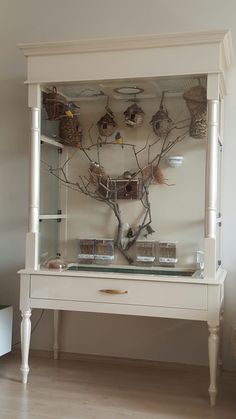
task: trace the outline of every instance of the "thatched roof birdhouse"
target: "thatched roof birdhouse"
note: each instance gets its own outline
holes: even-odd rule
[[[183,94],[183,97],[189,110],[191,116],[191,120],[189,129],[189,133],[191,137],[200,139],[206,137],[207,125],[207,98],[206,89],[200,85],[192,88]]]
[[[150,123],[153,127],[153,130],[155,134],[159,137],[165,137],[168,133],[171,127],[172,123],[172,121],[169,116],[168,113],[167,109],[163,107],[164,96],[164,92],[163,92],[161,100],[160,106],[157,112],[154,114]]]
[[[99,132],[100,135],[103,136],[109,137],[110,136],[114,133],[117,125],[115,121],[112,113],[107,113],[101,117],[97,123],[98,128]]]
[[[126,125],[132,128],[138,127],[142,125],[144,116],[144,112],[141,107],[140,107],[135,103],[132,104],[132,105],[128,107],[124,113]]]

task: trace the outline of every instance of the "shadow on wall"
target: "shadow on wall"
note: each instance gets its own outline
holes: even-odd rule
[[[19,300],[19,277],[16,272],[24,266],[25,244],[25,235],[27,227],[28,177],[28,157],[29,147],[27,101],[27,89],[22,80],[5,80],[0,82],[0,124],[1,128],[0,135],[0,191],[1,195],[0,206],[0,303],[14,306],[15,311],[13,331],[19,328],[19,316],[18,312]]]

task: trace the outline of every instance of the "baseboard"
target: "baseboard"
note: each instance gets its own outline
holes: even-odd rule
[[[208,367],[206,366],[187,364],[167,362],[150,360],[139,359],[118,357],[112,356],[105,356],[94,354],[85,354],[66,352],[59,352],[59,360],[66,360],[107,364],[135,367],[155,368],[158,369],[172,369],[185,371],[202,370],[207,370],[208,372]],[[53,359],[53,351],[32,349],[30,351],[30,357],[38,357],[42,358]],[[15,348],[12,352],[14,354],[20,354],[20,349]]]

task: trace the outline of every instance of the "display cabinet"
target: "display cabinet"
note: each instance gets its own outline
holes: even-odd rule
[[[209,327],[210,403],[215,404],[217,390],[216,383],[220,320],[222,309],[226,271],[222,268],[220,251],[221,203],[220,184],[223,141],[223,101],[225,93],[224,74],[230,64],[232,52],[230,34],[227,30],[210,32],[138,36],[129,38],[85,40],[80,41],[21,45],[21,49],[27,58],[29,103],[31,114],[31,146],[29,228],[26,239],[26,264],[21,273],[20,308],[22,312],[22,366],[23,382],[27,383],[30,336],[30,317],[32,308],[53,309],[55,322],[54,357],[58,356],[59,311],[72,310],[172,318],[205,321]]]

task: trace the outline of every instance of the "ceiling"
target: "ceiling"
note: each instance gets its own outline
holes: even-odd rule
[[[192,87],[201,83],[202,86],[206,87],[206,76],[193,76],[191,77],[168,77],[128,80],[130,79],[88,82],[69,84],[57,84],[56,86],[58,91],[65,96],[69,100],[75,101],[99,99],[105,96],[119,100],[124,100],[137,98],[138,99],[146,99],[150,98],[161,97],[163,91],[167,95],[180,95]],[[136,90],[140,92],[136,94],[132,92]],[[51,85],[49,89],[53,88]],[[129,92],[127,93],[120,93],[122,92]]]

